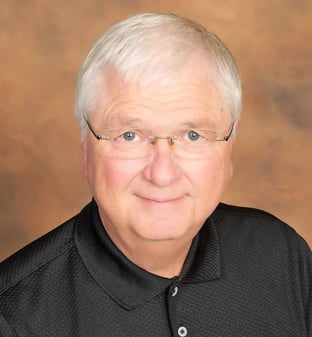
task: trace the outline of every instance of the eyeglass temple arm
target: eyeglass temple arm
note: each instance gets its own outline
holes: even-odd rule
[[[216,141],[228,141],[230,138],[233,132],[235,124],[235,120],[233,123],[232,121],[231,128],[228,135],[223,137],[224,138],[217,138]]]
[[[86,117],[84,118],[87,125],[89,129],[96,139],[99,140],[104,139],[94,131]]]

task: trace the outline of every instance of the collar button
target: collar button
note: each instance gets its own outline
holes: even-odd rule
[[[180,326],[178,329],[178,335],[181,337],[186,337],[188,332],[187,333],[187,328],[183,326]]]
[[[175,286],[172,292],[172,297],[176,296],[178,292],[178,288],[179,287]]]

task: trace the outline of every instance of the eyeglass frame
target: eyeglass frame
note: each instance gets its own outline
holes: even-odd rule
[[[158,140],[161,139],[167,139],[170,146],[174,146],[174,141],[179,138],[176,136],[162,136],[150,135],[148,138],[152,146],[155,146]],[[104,136],[96,133],[95,131],[88,120],[87,117],[84,117],[86,123],[89,129],[93,135],[97,140],[109,140],[113,139],[112,137],[108,136]],[[218,137],[213,141],[218,142],[223,141],[227,142],[230,138],[233,132],[235,124],[235,120],[231,123],[231,127],[229,132],[228,135],[227,135],[222,138],[218,138]]]

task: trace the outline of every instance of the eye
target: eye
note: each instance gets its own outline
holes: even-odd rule
[[[192,141],[196,141],[200,139],[201,138],[200,134],[199,134],[195,131],[193,130],[189,130],[191,131],[188,131],[186,135],[188,140]]]
[[[112,135],[110,138],[114,139],[115,142],[131,143],[144,142],[146,139],[146,131],[140,129],[136,129],[128,130],[122,129],[120,130],[115,130],[115,135]]]
[[[120,138],[122,140],[131,142],[130,141],[138,140],[137,139],[138,137],[139,139],[139,137],[136,132],[132,131],[127,131],[123,133],[117,138]]]

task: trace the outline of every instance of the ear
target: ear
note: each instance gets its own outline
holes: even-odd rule
[[[87,169],[87,142],[86,137],[81,143],[80,145],[81,157],[80,169],[81,175],[85,178],[87,178],[88,174]]]
[[[232,158],[233,142],[233,138],[229,139],[226,145],[227,147],[227,153],[224,155],[228,156],[228,163],[226,167],[226,171],[227,179],[230,180],[232,178],[234,171],[233,163]]]
[[[234,169],[232,159],[229,166],[229,179],[231,179],[234,173]]]

